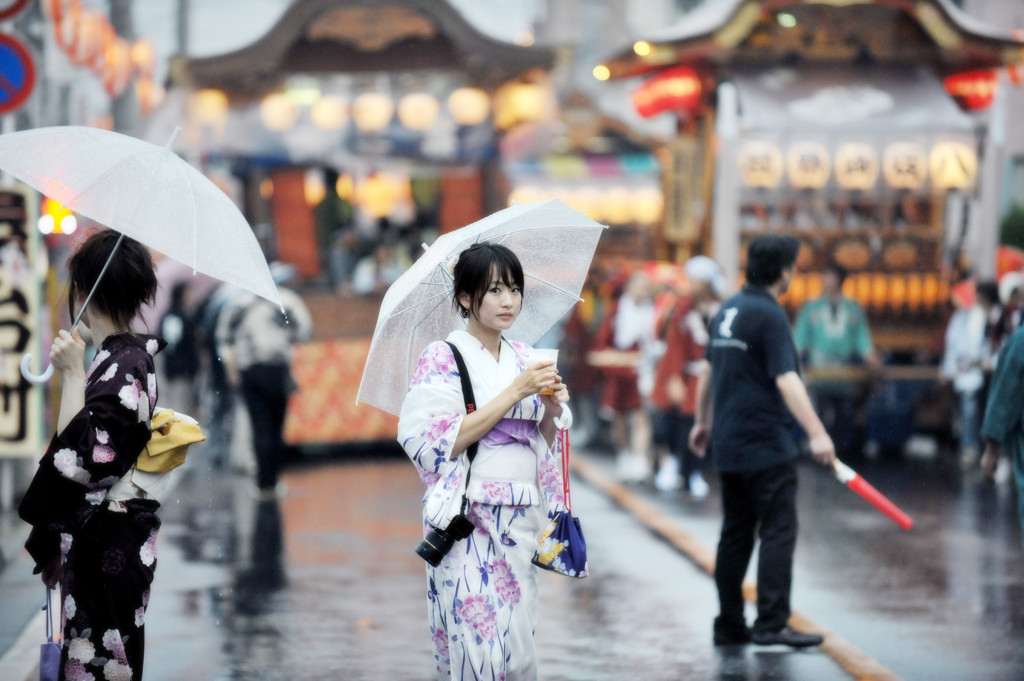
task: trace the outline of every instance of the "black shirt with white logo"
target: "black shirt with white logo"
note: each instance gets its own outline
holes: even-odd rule
[[[741,291],[723,304],[710,325],[711,339],[705,351],[705,357],[712,365],[712,449],[718,470],[723,473],[746,473],[759,471],[796,459],[799,453],[792,434],[794,421],[775,382],[776,377],[791,371],[799,372],[797,352],[794,345],[788,318],[781,306],[765,288],[745,285]]]

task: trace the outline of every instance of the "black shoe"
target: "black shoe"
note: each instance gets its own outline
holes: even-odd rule
[[[715,627],[713,634],[713,641],[715,646],[736,645],[742,645],[750,642],[752,637],[751,630],[745,626],[743,627],[721,628]]]
[[[795,630],[788,626],[786,626],[780,630],[775,632],[759,632],[755,631],[752,635],[752,639],[755,644],[762,645],[787,645],[796,648],[812,647],[820,645],[824,640],[821,635],[800,632]]]

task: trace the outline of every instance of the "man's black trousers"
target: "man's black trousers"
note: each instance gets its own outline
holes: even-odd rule
[[[755,545],[755,538],[760,539],[757,576],[758,616],[754,624],[754,632],[775,632],[785,627],[789,618],[793,561],[798,525],[796,510],[797,473],[795,463],[790,462],[752,473],[721,473],[724,518],[717,554],[715,577],[720,603],[720,614],[715,626],[725,630],[744,627],[742,583]]]

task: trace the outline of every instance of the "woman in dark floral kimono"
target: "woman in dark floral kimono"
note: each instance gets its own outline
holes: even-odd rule
[[[97,353],[87,371],[84,366],[85,344],[77,332],[60,331],[51,348],[51,362],[61,373],[61,398],[57,429],[20,506],[20,516],[34,527],[26,545],[48,587],[61,584],[63,633],[60,678],[70,681],[137,681],[142,678],[144,645],[143,622],[156,562],[155,541],[160,522],[155,514],[159,503],[130,481],[130,471],[150,437],[150,419],[157,397],[153,355],[161,349],[164,341],[132,332],[131,325],[144,303],[152,300],[158,285],[148,249],[130,238],[124,238],[80,322],[90,331]],[[120,235],[104,229],[86,240],[68,262],[70,312],[80,309]]]

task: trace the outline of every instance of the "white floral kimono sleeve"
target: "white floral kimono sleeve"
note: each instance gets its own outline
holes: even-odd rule
[[[452,460],[450,456],[466,412],[459,373],[450,347],[445,342],[435,342],[426,348],[421,356],[402,407],[398,427],[398,441],[414,464],[426,489],[424,500],[424,519],[434,527],[446,527],[452,518],[459,513],[468,461],[465,453]]]

